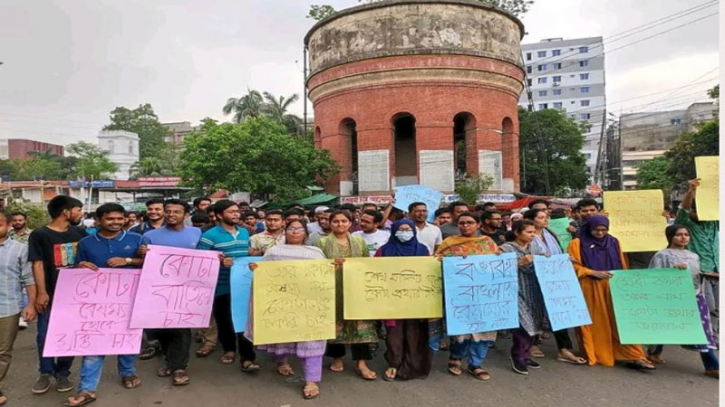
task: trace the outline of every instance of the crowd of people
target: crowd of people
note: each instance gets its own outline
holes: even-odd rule
[[[43,357],[43,353],[58,275],[65,268],[141,268],[149,245],[218,251],[221,260],[209,328],[192,333],[191,329],[146,329],[139,355],[117,355],[118,372],[124,389],[135,389],[143,382],[136,373],[137,361],[163,356],[155,375],[168,378],[175,387],[191,384],[188,368],[192,343],[199,342],[195,357],[208,357],[221,345],[220,364],[238,363],[244,373],[258,372],[257,351],[273,355],[280,376],[296,375],[288,359],[293,355],[302,361],[302,396],[308,400],[319,396],[325,357],[332,359],[327,369],[334,374],[345,371],[344,357],[349,348],[357,376],[365,380],[376,380],[378,375],[369,364],[380,341],[384,341],[387,369],[380,375],[387,381],[427,378],[436,352],[448,350],[447,372],[458,377],[465,372],[483,382],[492,378],[484,366],[488,351],[499,337],[512,337],[511,369],[522,376],[542,366],[537,360],[546,356],[537,345],[552,334],[558,349],[555,360],[569,364],[614,366],[616,362],[646,372],[665,362],[662,344],[624,345],[619,342],[609,286],[612,271],[630,268],[633,256],[650,268],[671,267],[690,270],[707,345],[687,347],[700,353],[706,375],[719,378],[718,347],[718,222],[699,222],[693,200],[699,181],[693,179],[673,223],[663,230],[669,245],[656,253],[624,254],[616,237],[609,234],[609,216],[594,199],[582,199],[574,207],[553,208],[547,200],[534,200],[523,213],[501,213],[493,203],[474,206],[459,201],[442,208],[429,208],[422,202],[413,203],[404,211],[372,204],[329,207],[256,210],[245,203],[199,197],[190,205],[182,199],[150,199],[143,213],[128,212],[116,202],[99,205],[92,217],[84,218],[82,202],[69,196],[57,196],[46,205],[51,222],[33,231],[28,229],[26,214],[1,212],[0,221],[0,384],[8,371],[17,332],[36,320],[39,375],[31,391],[42,395],[54,384],[58,392],[76,391],[65,405],[80,406],[96,401],[105,355],[81,357],[79,383],[69,380],[73,357]],[[447,336],[444,320],[344,320],[342,310],[342,274],[347,257],[465,256],[514,252],[518,266],[520,326],[515,330]],[[336,339],[255,346],[251,311],[247,330],[238,334],[232,323],[230,273],[235,257],[262,256],[262,261],[330,259],[337,268],[337,302]],[[552,332],[533,264],[533,256],[569,254],[592,320],[590,325]],[[563,248],[557,235],[548,228],[550,218],[570,218],[571,244]],[[570,331],[576,331],[577,352]],[[0,392],[0,406],[8,401]]]

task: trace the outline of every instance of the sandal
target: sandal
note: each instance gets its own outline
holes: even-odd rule
[[[283,363],[283,364],[277,366],[277,372],[279,375],[287,377],[287,376],[291,376],[295,375],[295,373],[293,369],[289,363]]]
[[[121,381],[124,388],[130,390],[130,389],[134,389],[140,386],[142,382],[141,381],[138,377],[134,375],[129,375],[131,376],[122,377]]]
[[[395,380],[397,375],[397,369],[392,367],[389,367],[384,373],[383,379],[386,381],[391,381],[391,382]]]
[[[344,371],[344,365],[342,361],[342,360],[337,361],[336,359],[330,366],[329,369],[330,370],[334,372],[339,373]]]
[[[368,381],[373,381],[377,379],[377,375],[375,372],[368,368],[366,368],[367,373],[368,372],[367,376],[363,370],[356,367],[355,371],[357,374],[359,376],[365,380]]]
[[[69,400],[63,404],[64,406],[68,406],[77,407],[87,405],[97,400],[95,394],[85,391],[84,391],[71,398],[79,399],[83,399],[78,402],[72,402],[69,397]]]
[[[626,364],[627,367],[632,368],[638,370],[656,370],[656,368],[653,364],[648,361],[644,360],[638,360],[636,361],[630,362]]]
[[[561,362],[568,363],[576,365],[584,365],[588,363],[586,359],[582,357],[577,356],[568,351],[567,349],[565,353],[560,351],[557,356],[557,360]]]
[[[243,361],[241,365],[241,370],[246,373],[251,373],[256,372],[260,370],[260,366],[255,363],[252,361]]]
[[[479,367],[474,367],[468,366],[467,371],[477,379],[483,381],[487,381],[491,378],[490,374]]]
[[[198,349],[195,353],[197,357],[202,358],[206,357],[212,353],[213,353],[215,349],[210,347],[202,346],[202,347]]]
[[[320,393],[318,385],[314,384],[309,384],[304,386],[302,390],[304,399],[308,400],[318,398]],[[317,393],[312,393],[312,392],[316,392]]]
[[[666,362],[664,358],[660,355],[656,355],[652,354],[648,357],[651,362],[658,364],[665,364]]]
[[[157,369],[156,376],[159,377],[168,377],[172,375],[172,371],[169,369],[164,367]]]
[[[139,359],[142,360],[147,360],[151,359],[156,355],[159,350],[158,348],[154,346],[150,346],[145,349],[139,354]]]
[[[233,364],[235,360],[235,353],[231,352],[226,352],[228,353],[225,353],[221,356],[220,361],[221,363],[226,365]]]
[[[179,370],[173,371],[173,378],[172,376],[173,382],[171,383],[175,386],[184,386],[189,384],[190,380],[185,370]]]
[[[448,363],[448,372],[455,376],[458,376],[462,374],[461,364],[461,360],[450,360]]]
[[[544,358],[545,356],[545,354],[536,346],[532,346],[529,352],[530,355],[535,358]]]

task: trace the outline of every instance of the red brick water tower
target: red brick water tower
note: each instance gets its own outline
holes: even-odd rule
[[[393,187],[418,183],[446,192],[453,192],[455,180],[470,174],[487,174],[494,178],[493,190],[519,191],[519,163],[517,102],[523,87],[524,72],[520,63],[520,41],[524,33],[523,24],[509,13],[474,0],[386,0],[343,10],[317,23],[306,35],[305,42],[309,55],[310,72],[307,83],[315,117],[314,139],[317,147],[328,149],[341,168],[339,176],[328,181],[326,189],[344,196],[388,193]]]

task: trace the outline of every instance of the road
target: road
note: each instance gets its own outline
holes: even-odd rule
[[[446,371],[447,352],[436,355],[433,371],[427,379],[392,383],[379,379],[373,382],[365,382],[354,375],[351,362],[346,361],[346,371],[342,373],[323,372],[320,398],[311,402],[301,398],[301,383],[287,381],[276,373],[272,359],[262,352],[258,357],[263,370],[252,376],[242,373],[236,365],[221,365],[218,361],[220,350],[203,360],[192,355],[189,371],[192,383],[186,387],[172,387],[168,378],[154,377],[154,370],[160,366],[160,359],[139,362],[138,374],[145,382],[136,390],[124,390],[115,371],[115,357],[107,358],[104,374],[99,389],[99,400],[91,405],[100,407],[163,406],[185,407],[190,406],[317,406],[432,407],[468,405],[559,407],[568,406],[608,407],[631,406],[643,407],[684,406],[718,406],[718,381],[704,376],[698,354],[673,346],[666,346],[664,355],[668,361],[655,372],[640,372],[621,367],[610,368],[568,365],[554,360],[555,345],[552,337],[541,346],[548,357],[540,360],[543,369],[533,370],[526,377],[511,372],[508,356],[510,339],[498,339],[496,348],[491,350],[484,366],[493,376],[489,382],[481,382],[466,374],[455,378]],[[11,368],[5,381],[5,393],[10,399],[8,406],[58,407],[69,394],[57,393],[54,389],[43,395],[34,395],[29,391],[36,377],[37,362],[34,341],[34,328],[19,332]],[[385,364],[380,348],[372,365],[382,377]],[[77,380],[79,358],[74,361],[72,379]],[[298,373],[302,370],[294,359],[293,365]]]

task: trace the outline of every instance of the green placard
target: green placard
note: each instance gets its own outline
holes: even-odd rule
[[[571,242],[572,238],[571,234],[566,230],[569,226],[570,220],[565,217],[563,218],[555,219],[551,219],[549,223],[549,230],[554,233],[557,237],[564,253],[567,253],[569,244]]]
[[[610,285],[613,304],[621,344],[662,344],[695,345],[708,344],[703,329],[697,304],[690,270],[666,269],[646,269],[642,270],[614,270]]]

